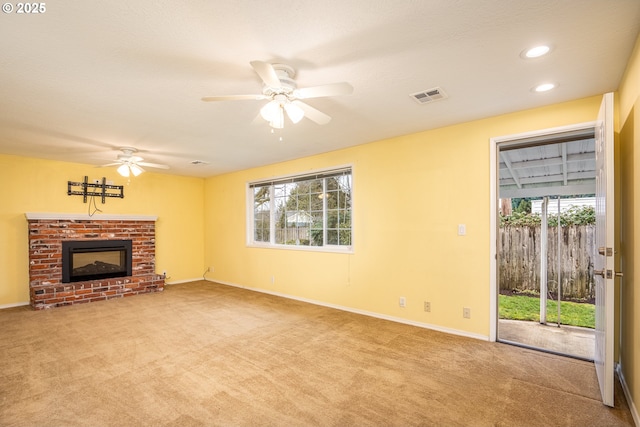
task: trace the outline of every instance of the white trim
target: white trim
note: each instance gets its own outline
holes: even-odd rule
[[[490,248],[491,255],[490,264],[490,329],[490,333],[489,337],[490,341],[497,341],[497,335],[498,309],[497,304],[497,225],[498,205],[497,201],[498,191],[498,177],[497,173],[498,161],[498,152],[497,145],[503,143],[512,142],[515,144],[526,139],[583,130],[592,129],[596,128],[596,121],[588,122],[520,133],[495,137],[491,137],[489,141],[490,145]]]
[[[245,246],[252,246],[253,242],[253,236],[252,234],[255,221],[254,218],[254,212],[253,197],[254,195],[250,187],[250,182],[245,182],[245,229],[244,227],[245,234]]]
[[[498,162],[497,153],[497,145],[492,138],[490,141],[490,157],[491,161],[490,176],[490,256],[490,311],[489,340],[494,343],[497,339],[497,320],[498,306],[497,302],[498,298],[497,293],[497,222],[498,201],[497,196],[498,187],[497,166]]]
[[[205,280],[223,285],[230,286],[247,290],[299,301],[316,305],[367,316],[423,328],[454,335],[488,341],[489,337],[485,335],[472,333],[455,329],[447,328],[436,325],[425,323],[388,315],[353,308],[295,296],[277,292],[256,288],[248,287],[223,281],[205,278]]]
[[[158,216],[146,215],[130,215],[108,214],[96,214],[94,215],[82,214],[50,213],[28,212],[24,214],[28,220],[120,220],[143,221],[157,221]]]
[[[621,364],[616,364],[616,370],[621,386],[623,390],[631,413],[634,421],[635,426],[640,427],[640,416],[633,400],[632,396],[625,379],[622,370]]]
[[[347,246],[332,245],[316,246],[291,245],[281,244],[269,244],[258,242],[250,243],[246,245],[249,248],[269,249],[301,251],[310,252],[316,252],[354,254],[353,245]]]
[[[8,304],[0,305],[0,310],[5,309],[17,307],[26,306],[30,305],[30,303],[28,302],[20,302],[18,303],[12,303]]]
[[[340,170],[353,169],[353,164],[345,164],[343,165],[333,166],[324,168],[320,168],[312,169],[306,171],[300,172],[296,172],[289,174],[274,176],[268,178],[258,179],[253,179],[246,182],[248,188],[252,184],[283,180],[291,178],[310,176],[327,172]]]
[[[203,279],[202,275],[201,277],[194,278],[181,280],[172,281],[170,282],[165,280],[165,285],[173,285],[198,281],[204,280]]]
[[[582,123],[557,127],[514,134],[496,137],[492,137],[491,140],[497,143],[513,142],[517,144],[519,140],[548,136],[556,134],[592,129],[596,127],[596,121]]]

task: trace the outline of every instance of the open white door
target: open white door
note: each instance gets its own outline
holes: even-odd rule
[[[604,95],[597,121],[595,132],[596,180],[596,231],[595,242],[598,249],[594,262],[594,277],[596,288],[596,305],[595,364],[600,388],[604,405],[614,406],[614,280],[615,276],[614,253],[614,144],[613,117],[613,92]]]

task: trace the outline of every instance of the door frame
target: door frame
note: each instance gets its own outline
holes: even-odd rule
[[[518,145],[531,138],[542,139],[548,138],[551,140],[558,135],[566,132],[587,130],[596,128],[597,121],[587,122],[514,134],[495,137],[491,137],[489,143],[490,147],[490,267],[490,328],[489,341],[493,342],[497,342],[498,315],[497,262],[498,214],[499,210],[498,195],[499,182],[498,181],[498,172],[499,159],[498,144],[508,144]]]

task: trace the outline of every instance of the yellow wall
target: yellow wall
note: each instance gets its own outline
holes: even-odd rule
[[[621,319],[621,343],[620,356],[622,375],[627,385],[633,401],[637,402],[640,398],[640,293],[637,289],[640,279],[635,277],[635,265],[640,265],[640,252],[636,248],[636,243],[640,242],[640,184],[637,169],[640,165],[640,128],[636,128],[635,123],[640,123],[640,35],[637,40],[634,52],[630,60],[619,91],[620,160],[621,196],[622,209],[620,242],[624,276],[622,280],[621,293],[622,314]]]
[[[596,120],[601,96],[571,102],[394,138],[297,160],[210,178],[205,182],[205,264],[215,268],[207,277],[213,280],[371,312],[485,337],[489,335],[490,320],[490,170],[489,139],[493,137]],[[255,180],[345,164],[353,164],[354,210],[354,254],[308,252],[295,250],[246,247],[246,182]],[[467,236],[457,236],[457,225],[463,223],[467,226]],[[471,307],[471,319],[462,318],[462,307]],[[431,313],[423,312],[423,301],[431,301]],[[407,308],[399,308],[399,296],[406,296]]]
[[[157,215],[156,234],[156,269],[159,274],[166,270],[170,277],[169,282],[201,277],[203,270],[204,249],[203,236],[203,199],[204,179],[179,177],[148,172],[131,179],[130,183],[115,172],[115,168],[100,168],[79,164],[49,161],[14,156],[0,155],[0,238],[0,307],[29,302],[27,222],[24,212],[87,213],[89,208],[81,196],[67,196],[67,181],[82,181],[86,174],[90,179],[100,179],[104,177],[118,185],[124,185],[124,199],[108,198],[103,206],[100,200],[96,200],[96,206],[105,214]]]

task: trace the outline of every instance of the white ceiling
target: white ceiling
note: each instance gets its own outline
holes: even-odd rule
[[[115,160],[118,146],[135,146],[145,161],[168,164],[172,169],[159,172],[204,177],[315,154],[405,134],[594,95],[616,90],[640,29],[640,0],[270,0],[135,0],[59,0],[46,2],[43,14],[3,13],[0,19],[0,153],[101,165]],[[334,118],[323,127],[305,119],[296,125],[288,123],[280,134],[271,134],[267,122],[252,123],[264,101],[201,102],[202,96],[261,93],[261,82],[248,62],[255,60],[284,63],[296,68],[299,88],[347,80],[354,88],[353,95],[308,100],[309,104]],[[420,106],[408,95],[438,86],[449,98]],[[544,58],[524,60],[519,55],[524,49],[540,43],[552,44],[552,52]],[[558,87],[549,93],[533,93],[530,88],[548,80]],[[195,159],[209,164],[192,165]]]

